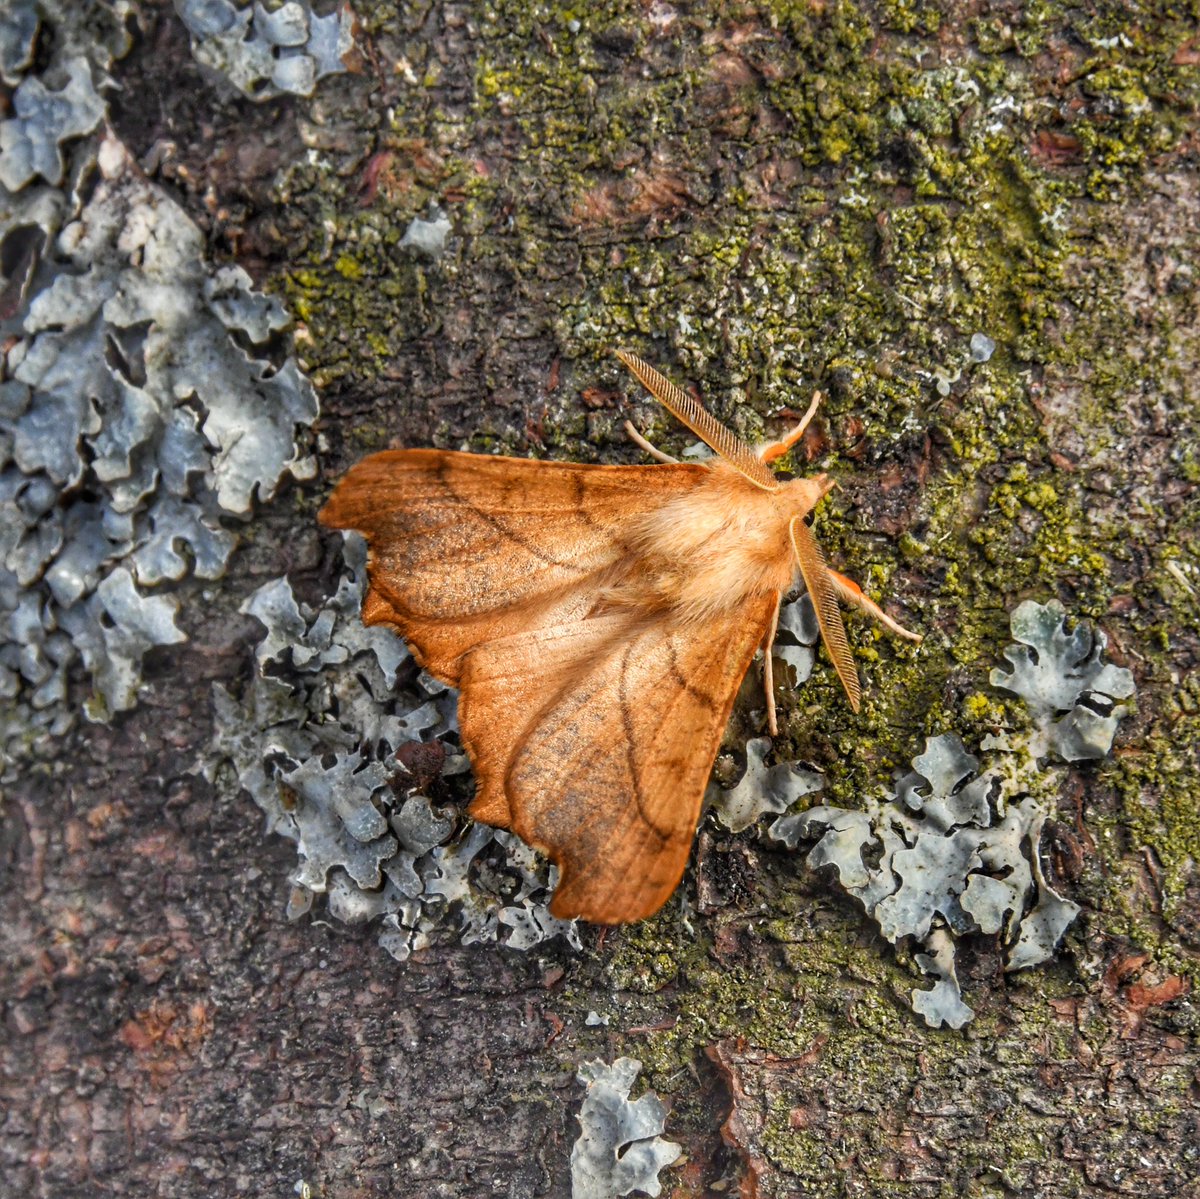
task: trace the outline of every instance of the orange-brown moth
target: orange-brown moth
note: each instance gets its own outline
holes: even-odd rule
[[[804,519],[833,485],[826,475],[782,481],[767,466],[799,440],[817,408],[817,395],[802,422],[780,440],[751,449],[689,396],[636,356],[619,350],[618,357],[663,405],[717,453],[707,464],[681,463],[658,452],[627,425],[629,432],[661,465],[580,465],[426,449],[379,452],[351,468],[319,515],[326,526],[362,532],[369,544],[369,583],[362,620],[396,626],[428,673],[459,689],[459,724],[478,782],[470,813],[478,821],[510,829],[558,863],[561,873],[550,911],[608,925],[653,915],[674,891],[684,870],[716,752],[737,691],[757,648],[763,647],[768,725],[776,733],[770,659],[781,599],[800,573],[812,597],[824,643],[856,712],[861,693],[837,602],[853,603],[901,635],[920,640],[886,615],[852,582],[828,568]]]

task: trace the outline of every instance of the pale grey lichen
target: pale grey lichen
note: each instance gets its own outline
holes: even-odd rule
[[[732,789],[724,789],[712,783],[705,798],[720,821],[732,831],[739,832],[749,827],[764,815],[783,813],[803,796],[819,789],[823,783],[821,775],[787,762],[768,767],[765,762],[773,743],[767,738],[755,738],[746,743],[746,766],[740,781]],[[814,664],[819,627],[810,597],[803,593],[781,606],[776,640],[771,652],[774,658],[781,659],[790,668],[788,682],[796,687],[809,679]]]
[[[96,694],[90,702],[95,707],[88,713],[95,719],[105,719],[111,711],[127,709],[134,706],[142,658],[152,647],[178,643],[186,638],[174,623],[180,601],[174,596],[146,596],[138,590],[129,571],[119,566],[100,580],[93,596],[63,612],[59,618],[59,627],[71,636],[95,682]]]
[[[291,0],[272,10],[259,3],[243,7],[226,0],[175,0],[175,8],[189,32],[194,56],[203,65],[220,74],[251,100],[263,100],[287,93],[308,97],[321,77],[346,71],[345,60],[353,45],[353,14],[347,4],[323,17],[313,13],[307,3]]]
[[[431,205],[429,219],[413,217],[401,241],[401,246],[412,248],[426,256],[435,260],[441,257],[444,251],[446,241],[452,229],[451,223],[445,213],[436,205]]]
[[[1065,625],[1065,609],[1055,600],[1043,606],[1027,600],[1012,613],[1011,629],[1019,644],[1003,651],[1012,668],[1008,673],[999,667],[991,672],[991,685],[1020,695],[1031,709],[1043,736],[1033,750],[1039,755],[1051,750],[1066,761],[1100,759],[1108,755],[1120,719],[1128,710],[1115,701],[1129,698],[1135,690],[1131,671],[1101,661],[1107,642],[1104,633],[1082,622],[1069,634]]]
[[[808,680],[813,669],[820,633],[815,611],[810,597],[806,590],[795,599],[782,605],[780,611],[778,631],[773,651],[774,657],[782,659],[790,669],[788,682],[793,686],[799,686]]]
[[[636,1100],[629,1100],[629,1093],[642,1065],[640,1061],[622,1056],[610,1065],[598,1060],[582,1063],[576,1077],[588,1087],[578,1115],[581,1131],[571,1151],[572,1199],[614,1199],[637,1192],[654,1197],[661,1193],[660,1171],[677,1160],[682,1152],[680,1145],[662,1138],[667,1110],[655,1094],[648,1092]]]
[[[32,60],[34,44],[39,22],[37,0],[9,0],[4,8],[0,10],[0,77],[7,86],[15,87]]]
[[[286,353],[288,317],[276,300],[255,293],[239,268],[212,269],[204,262],[202,233],[164,191],[143,177],[119,140],[104,131],[106,70],[129,43],[125,0],[82,7],[62,0],[13,5],[0,20],[0,56],[7,83],[16,85],[12,118],[0,124],[0,224],[3,366],[0,382],[0,728],[0,756],[8,765],[32,752],[53,759],[55,740],[71,725],[68,673],[82,659],[95,688],[83,710],[97,720],[135,704],[146,652],[184,639],[176,619],[181,594],[147,595],[191,578],[220,578],[236,541],[224,519],[249,516],[254,500],[270,498],[283,475],[310,476],[315,463],[298,448],[297,435],[317,414],[315,393]],[[40,74],[27,76],[35,37],[46,51]]]
[[[1061,606],[1026,603],[1015,609],[1010,624],[1020,644],[1004,651],[1014,670],[993,672],[992,683],[1022,696],[1030,706],[1035,726],[1031,733],[986,738],[982,748],[993,753],[986,770],[952,734],[930,738],[912,766],[884,797],[867,799],[862,811],[819,805],[799,814],[784,814],[772,823],[768,834],[794,848],[803,840],[817,838],[806,859],[813,868],[831,867],[843,889],[860,901],[888,940],[922,945],[915,962],[934,980],[932,989],[913,991],[913,1007],[933,1026],[962,1027],[974,1014],[962,1000],[955,967],[954,938],[975,932],[999,937],[1007,949],[1006,968],[1012,972],[1047,961],[1079,909],[1047,883],[1040,852],[1042,829],[1052,810],[1061,770],[1045,760],[1052,754],[1068,762],[1097,758],[1107,751],[1124,708],[1114,703],[1133,694],[1132,674],[1102,661],[1105,637],[1082,624],[1068,635]],[[731,796],[738,814],[779,809],[755,742],[746,747],[753,766]]]
[[[974,1016],[973,1010],[963,1002],[957,974],[953,939],[945,929],[935,929],[926,940],[925,945],[930,952],[915,955],[916,964],[927,974],[935,979],[934,986],[927,990],[916,989],[912,995],[912,1004],[915,1011],[924,1018],[930,1027],[947,1026],[954,1029],[962,1029]]]
[[[1061,938],[1080,910],[1077,904],[1057,894],[1048,884],[1045,877],[1040,853],[1032,853],[1030,863],[1038,897],[1035,906],[1020,923],[1016,944],[1010,949],[1005,966],[1010,971],[1028,968],[1048,960],[1053,954]],[[1035,811],[1027,839],[1031,846],[1040,846],[1042,825],[1047,817],[1043,812]]]
[[[359,617],[365,579],[366,549],[361,537],[349,536],[346,546],[347,572],[333,595],[316,611],[299,602],[286,579],[272,580],[249,597],[241,609],[262,623],[266,632],[255,649],[255,676],[239,699],[219,685],[215,690],[216,730],[213,748],[200,767],[216,785],[244,787],[267,816],[267,829],[296,841],[299,860],[291,879],[288,913],[293,918],[310,910],[315,897],[324,894],[331,914],[346,922],[380,921],[380,944],[400,961],[434,941],[456,936],[464,945],[489,940],[523,951],[558,936],[580,948],[575,924],[553,918],[547,907],[555,881],[555,870],[512,834],[462,820],[452,808],[440,809],[414,787],[401,762],[410,751],[433,753],[434,775],[447,779],[469,769],[456,740],[456,694],[416,670],[399,638],[384,627],[365,628]]]
[[[978,932],[1000,936],[1009,949],[1007,968],[1014,971],[1049,959],[1063,931],[1077,913],[1078,906],[1056,894],[1046,881],[1040,862],[1040,838],[1047,811],[1045,799],[1027,794],[1013,801],[996,770],[974,775],[978,762],[952,734],[930,738],[911,771],[882,799],[869,799],[861,812],[820,805],[798,815],[784,816],[773,824],[770,834],[794,848],[801,839],[819,838],[807,861],[814,867],[833,866],[841,887],[860,901],[888,940],[896,944],[910,938],[926,948],[915,960],[936,978],[933,992],[914,992],[914,1006],[933,1026],[944,1022],[959,1028],[971,1014],[959,996],[950,938]]]
[[[991,359],[996,347],[996,343],[992,338],[978,331],[970,337],[969,347],[970,361],[975,364],[987,363]]]
[[[765,762],[773,744],[769,738],[755,738],[746,743],[746,768],[740,781],[731,790],[713,786],[709,792],[710,801],[719,820],[732,831],[739,832],[754,824],[763,814],[784,812],[803,796],[820,789],[824,781],[820,774],[800,768],[786,762],[768,767]]]
[[[93,85],[90,63],[85,58],[74,58],[51,73],[51,87],[37,77],[25,78],[17,88],[13,98],[14,118],[0,123],[0,185],[15,193],[38,175],[48,184],[62,183],[65,164],[60,144],[93,132],[105,117],[106,107]]]
[[[5,693],[15,694],[14,676],[33,687],[35,708],[64,695],[62,677],[71,655],[29,636],[28,613],[34,601],[46,634],[64,630],[78,648],[97,688],[88,714],[99,719],[135,704],[142,654],[183,637],[173,623],[144,613],[163,613],[165,601],[114,604],[100,592],[106,579],[120,580],[121,592],[178,581],[190,573],[207,580],[221,576],[236,539],[219,518],[249,513],[254,496],[269,498],[285,471],[304,477],[312,467],[298,452],[295,431],[317,415],[315,395],[290,358],[280,367],[244,347],[265,344],[288,323],[277,302],[251,292],[247,276],[234,269],[210,273],[203,260],[201,233],[176,204],[139,174],[121,145],[108,137],[97,148],[98,179],[87,205],[58,233],[53,255],[17,316],[6,325],[13,336],[0,405],[0,504],[6,516],[0,563],[0,665]],[[116,623],[110,628],[92,627],[97,619]]]

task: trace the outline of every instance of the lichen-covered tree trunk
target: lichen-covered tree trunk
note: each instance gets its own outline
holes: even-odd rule
[[[311,97],[250,101],[194,59],[177,9],[145,0],[131,10],[132,49],[111,64],[113,133],[206,234],[209,263],[241,265],[294,315],[297,354],[320,393],[319,475],[260,501],[223,579],[179,586],[181,642],[148,656],[136,708],[9,763],[3,798],[3,1174],[11,1194],[568,1196],[581,1063],[630,1056],[670,1108],[665,1130],[686,1155],[659,1178],[673,1196],[1184,1196],[1200,1185],[1200,1050],[1193,988],[1200,979],[1200,521],[1200,39],[1194,5],[958,3],[417,3],[357,0],[353,72],[321,79]],[[829,557],[926,636],[918,652],[850,619],[866,700],[854,717],[825,661],[800,688],[781,687],[776,757],[823,771],[826,803],[859,808],[942,731],[977,747],[1021,730],[1027,715],[988,682],[1021,599],[1052,600],[1099,625],[1139,689],[1109,761],[1058,770],[1042,851],[1054,886],[1083,907],[1052,963],[1009,975],[997,937],[960,942],[959,979],[976,1018],[961,1031],[928,1028],[909,1003],[921,975],[842,892],[756,828],[734,835],[706,817],[679,898],[646,923],[518,950],[435,937],[400,962],[379,949],[377,926],[285,915],[296,857],[227,770],[211,768],[215,685],[244,702],[263,628],[241,605],[282,574],[315,611],[338,588],[342,546],[314,518],[334,478],[366,451],[415,444],[588,461],[639,461],[620,427],[627,415],[675,453],[691,441],[631,385],[608,352],[619,344],[699,387],[713,412],[748,440],[779,431],[818,387],[826,403],[793,468],[837,475],[816,525]],[[736,779],[762,715],[752,671],[717,761],[722,781]],[[470,797],[466,774],[430,783],[448,808]],[[93,683],[78,672],[70,703],[81,710]]]

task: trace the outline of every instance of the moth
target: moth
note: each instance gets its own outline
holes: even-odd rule
[[[812,598],[824,644],[855,712],[861,692],[837,602],[855,605],[901,636],[920,639],[884,613],[855,583],[828,567],[805,519],[834,484],[827,476],[778,479],[769,465],[800,440],[819,403],[818,394],[797,426],[780,439],[751,449],[690,396],[632,353],[617,351],[619,359],[664,406],[716,453],[707,463],[684,463],[660,453],[627,424],[630,434],[658,465],[582,465],[428,449],[387,450],[364,459],[342,479],[318,517],[325,526],[359,531],[369,541],[369,581],[362,620],[397,628],[424,669],[459,691],[459,727],[478,785],[469,813],[478,821],[511,830],[552,858],[561,871],[550,912],[603,924],[627,923],[653,915],[674,891],[684,870],[714,759],[737,692],[757,649],[763,650],[768,728],[777,732],[771,658],[781,599],[800,575]]]

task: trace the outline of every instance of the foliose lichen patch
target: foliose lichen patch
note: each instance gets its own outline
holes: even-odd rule
[[[11,88],[21,81],[24,72],[31,62],[39,20],[37,0],[12,0],[0,14],[0,79]]]
[[[94,685],[85,713],[98,721],[136,704],[143,657],[151,648],[181,642],[175,585],[188,578],[213,581],[222,575],[237,537],[226,521],[249,516],[255,501],[270,499],[284,474],[310,478],[315,466],[297,439],[318,413],[315,393],[287,352],[289,317],[278,302],[255,291],[243,270],[206,263],[201,232],[164,190],[144,177],[122,144],[102,126],[107,108],[98,88],[113,57],[127,48],[122,5],[101,5],[87,17],[67,4],[14,8],[0,30],[7,80],[28,69],[30,40],[40,33],[49,50],[43,70],[16,85],[13,118],[0,123],[0,236],[5,273],[0,323],[5,345],[0,401],[0,744],[11,763],[43,744],[47,754],[75,717],[68,698],[68,670],[80,658]]]
[[[633,1101],[628,1096],[643,1063],[624,1056],[609,1064],[596,1060],[582,1063],[576,1076],[588,1088],[578,1115],[581,1131],[573,1146],[571,1157],[572,1199],[615,1199],[635,1192],[657,1197],[663,1188],[657,1174],[681,1155],[681,1146],[662,1137],[667,1110],[657,1096],[650,1091]]]
[[[0,124],[0,182],[8,192],[17,192],[36,177],[51,185],[61,183],[65,166],[61,144],[92,132],[105,116],[105,106],[92,84],[90,64],[82,57],[64,62],[65,81],[60,88],[48,88],[41,78],[25,77],[16,90],[13,100],[14,117]]]
[[[329,913],[349,923],[379,920],[381,945],[399,961],[436,940],[489,941],[524,950],[558,936],[580,948],[575,924],[554,918],[546,908],[555,882],[555,871],[511,833],[461,821],[454,806],[439,806],[420,792],[470,768],[457,743],[456,694],[416,669],[397,635],[381,627],[366,629],[358,618],[367,570],[365,542],[352,534],[346,548],[348,570],[334,595],[317,611],[298,603],[286,578],[259,587],[242,607],[267,630],[256,648],[256,674],[239,698],[220,685],[215,688],[216,727],[214,743],[201,768],[215,785],[245,788],[266,815],[266,829],[295,840],[299,857],[287,912],[293,919],[309,911],[317,895],[326,895]]]
[[[806,839],[818,838],[806,859],[812,868],[833,867],[839,886],[860,901],[889,941],[921,944],[916,963],[935,980],[932,989],[913,991],[913,1006],[931,1026],[963,1027],[975,1013],[963,1002],[955,965],[955,938],[974,933],[998,936],[1007,948],[1006,969],[1019,970],[1047,961],[1080,908],[1048,884],[1041,859],[1041,829],[1052,812],[1061,769],[1053,763],[1101,759],[1107,754],[1124,708],[1115,702],[1134,693],[1131,672],[1102,661],[1105,636],[1082,623],[1068,633],[1061,604],[1025,602],[1012,613],[1011,630],[1021,643],[1004,651],[1015,670],[993,672],[992,684],[1023,696],[1035,721],[1031,733],[984,741],[994,758],[985,770],[953,733],[933,737],[885,797],[868,799],[861,810],[820,804],[800,814],[779,816],[770,826],[769,835],[793,848]],[[750,742],[746,775],[724,801],[736,814],[784,810],[777,804],[779,787]],[[807,791],[821,787],[819,775]]]
[[[1116,701],[1131,697],[1135,691],[1131,671],[1103,662],[1105,635],[1082,621],[1069,634],[1064,625],[1065,610],[1056,600],[1043,606],[1027,600],[1012,613],[1011,630],[1020,643],[1003,651],[1012,669],[994,669],[989,677],[993,686],[1019,695],[1030,708],[1041,735],[1029,748],[1037,759],[1051,752],[1067,762],[1102,758],[1109,753],[1120,720],[1128,710]]]
[[[750,739],[745,745],[746,765],[742,777],[734,787],[726,789],[713,785],[709,791],[709,798],[719,821],[732,832],[740,832],[754,824],[762,815],[783,813],[803,796],[822,789],[824,778],[819,773],[784,762],[768,767],[766,760],[772,749],[772,742],[768,737]]]
[[[221,75],[251,100],[265,100],[286,93],[309,97],[320,78],[347,70],[344,60],[353,46],[353,12],[346,3],[323,17],[314,13],[307,2],[291,0],[271,9],[258,2],[243,7],[226,0],[175,0],[175,8],[191,35],[193,53],[198,62]]]

